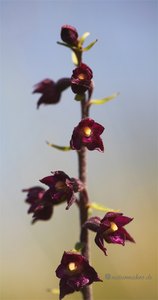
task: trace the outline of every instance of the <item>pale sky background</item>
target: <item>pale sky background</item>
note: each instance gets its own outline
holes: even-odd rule
[[[1,190],[1,227],[0,256],[1,260],[0,273],[1,291],[0,300],[57,300],[59,296],[52,296],[46,289],[58,288],[58,280],[55,276],[54,272],[59,263],[64,250],[71,250],[78,239],[79,232],[77,207],[73,206],[69,211],[65,211],[65,204],[55,208],[53,218],[47,222],[41,222],[31,225],[31,215],[27,214],[28,206],[24,202],[25,196],[20,190],[39,184],[38,180],[56,170],[62,170],[71,176],[77,176],[77,160],[75,152],[63,153],[48,147],[45,143],[46,140],[63,145],[68,145],[72,131],[80,119],[79,104],[73,100],[71,90],[66,91],[58,105],[42,106],[36,111],[37,94],[32,96],[33,85],[45,78],[57,79],[70,76],[74,67],[71,61],[70,51],[56,43],[60,38],[60,29],[63,24],[70,24],[76,27],[80,35],[87,31],[91,33],[85,45],[98,38],[98,43],[84,55],[84,62],[90,66],[94,73],[95,88],[94,97],[101,98],[110,95],[114,92],[121,92],[119,97],[103,106],[92,107],[90,116],[106,128],[102,136],[105,147],[105,154],[96,151],[88,152],[88,184],[91,201],[97,202],[112,208],[119,209],[126,215],[134,217],[134,221],[126,228],[136,240],[136,244],[128,244],[124,247],[117,245],[108,245],[108,258],[94,245],[94,233],[91,234],[92,264],[104,282],[94,284],[94,300],[126,300],[130,299],[141,300],[154,300],[158,298],[156,245],[157,231],[157,146],[157,104],[158,92],[157,88],[158,52],[157,42],[158,30],[158,1],[24,1],[10,1],[0,0],[0,95],[1,99],[0,112],[0,125],[1,143],[0,150],[1,176],[0,180]],[[114,276],[145,276],[139,280],[135,279],[105,279],[105,273]],[[80,293],[75,293],[64,298],[71,300],[81,300]]]

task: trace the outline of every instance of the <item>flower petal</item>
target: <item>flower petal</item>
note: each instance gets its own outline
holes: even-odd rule
[[[105,255],[107,255],[106,251],[108,250],[104,247],[104,240],[102,236],[98,233],[97,234],[95,238],[95,242],[99,248],[103,251]]]
[[[135,243],[135,241],[128,232],[127,232],[125,228],[120,228],[119,231],[120,231],[125,235],[126,241],[129,241]]]
[[[59,300],[63,299],[65,295],[66,296],[68,294],[73,293],[75,291],[74,288],[69,285],[68,284],[67,279],[62,278],[60,281],[60,293]]]
[[[106,235],[104,235],[104,240],[105,238],[106,242],[110,243],[121,244],[122,244],[124,247],[126,238],[125,233],[120,230],[118,230],[114,232]]]
[[[120,216],[116,216],[115,221],[115,222],[118,227],[120,227],[124,226],[133,220],[133,218],[128,217],[121,215]]]

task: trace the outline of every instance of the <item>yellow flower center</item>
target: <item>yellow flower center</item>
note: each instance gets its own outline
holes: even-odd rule
[[[89,137],[91,134],[92,130],[88,127],[84,127],[83,130],[84,135],[87,137]]]
[[[118,226],[113,222],[111,222],[111,228],[112,232],[114,232],[118,230]]]
[[[76,270],[77,269],[77,265],[73,262],[69,263],[68,267],[69,271],[73,271],[72,272]]]
[[[81,80],[85,80],[85,74],[81,73],[78,75],[79,80],[80,79]]]
[[[58,190],[61,190],[66,188],[66,186],[64,182],[63,181],[59,181],[55,184],[55,188]]]
[[[110,228],[105,231],[104,234],[106,236],[109,234],[118,230],[118,226],[113,222],[110,222]]]

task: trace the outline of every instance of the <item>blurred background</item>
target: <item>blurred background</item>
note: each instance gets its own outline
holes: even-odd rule
[[[105,130],[102,136],[105,147],[105,154],[96,151],[88,152],[88,186],[91,201],[99,203],[111,208],[119,209],[127,216],[134,217],[134,221],[126,228],[136,240],[136,244],[127,243],[125,247],[117,245],[107,245],[108,253],[107,258],[94,243],[94,234],[91,233],[92,264],[104,282],[93,284],[94,292],[94,300],[123,300],[127,299],[150,300],[157,299],[157,263],[156,250],[157,228],[157,199],[156,194],[157,176],[156,172],[157,154],[156,150],[157,130],[156,122],[157,114],[157,35],[157,22],[158,18],[157,1],[32,1],[13,1],[1,0],[0,4],[1,74],[0,91],[1,95],[0,118],[0,132],[1,136],[0,151],[1,175],[0,181],[1,189],[1,230],[0,251],[1,300],[57,300],[58,296],[48,292],[53,288],[58,288],[58,280],[55,275],[55,270],[60,262],[63,251],[72,249],[79,237],[79,224],[77,207],[73,205],[69,211],[65,211],[65,203],[55,208],[53,217],[50,221],[31,224],[31,215],[27,215],[28,205],[24,203],[26,195],[20,190],[39,184],[39,179],[49,175],[51,171],[62,170],[71,176],[77,176],[78,172],[76,152],[71,151],[67,153],[60,152],[46,145],[45,140],[61,145],[68,145],[72,131],[80,119],[79,103],[73,100],[74,96],[70,89],[66,90],[59,104],[50,106],[41,106],[37,111],[36,106],[39,94],[32,94],[33,85],[46,78],[57,80],[63,77],[70,77],[73,67],[70,50],[59,45],[55,42],[60,40],[60,29],[63,24],[69,24],[77,28],[80,36],[88,30],[91,34],[85,42],[85,46],[97,38],[98,42],[90,51],[85,53],[83,61],[93,69],[95,83],[94,98],[102,98],[116,92],[121,92],[119,97],[103,106],[92,106],[91,117],[104,126]],[[81,293],[74,293],[64,299],[81,300]],[[99,212],[99,216],[103,217],[103,213]]]

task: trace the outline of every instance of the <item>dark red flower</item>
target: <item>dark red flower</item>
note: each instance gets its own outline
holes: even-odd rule
[[[52,199],[49,190],[48,191],[44,191],[46,190],[42,188],[37,186],[38,187],[27,188],[29,189],[23,189],[23,192],[27,192],[27,197],[25,201],[26,202],[30,204],[30,209],[29,207],[28,213],[33,213],[33,218],[32,223],[35,223],[35,221],[40,220],[49,220],[51,217],[53,212],[53,208]]]
[[[84,227],[85,227],[97,233],[95,238],[95,242],[99,248],[103,251],[105,255],[107,255],[106,251],[108,250],[104,247],[104,240],[108,243],[120,244],[124,246],[126,241],[135,242],[134,240],[125,229],[124,226],[126,225],[134,219],[126,216],[125,215],[124,217],[122,213],[111,212],[107,212],[109,213],[106,213],[103,219],[101,219],[98,217],[94,217],[90,218],[86,223],[85,221]]]
[[[61,202],[67,201],[67,205],[66,209],[68,209],[72,204],[72,203],[76,201],[76,196],[73,194],[83,189],[83,187],[82,183],[78,180],[70,177],[62,171],[55,171],[57,172],[52,172],[53,175],[49,176],[46,177],[40,180],[40,181],[48,186],[49,186],[53,204],[55,204]]]
[[[95,149],[102,152],[104,151],[104,146],[101,138],[100,137],[100,136],[104,130],[104,127],[101,125],[97,123],[92,119],[88,118],[84,118],[86,119],[81,120],[79,124],[74,128],[70,143],[71,148],[77,150],[79,150],[83,147],[81,146],[85,146],[90,150],[95,150]]]
[[[66,43],[72,46],[77,46],[78,42],[78,33],[76,29],[77,28],[72,27],[74,26],[68,25],[63,25],[61,29],[61,39]]]
[[[72,91],[76,94],[82,95],[83,94],[88,90],[91,88],[91,80],[93,76],[93,73],[91,69],[85,64],[81,63],[81,65],[75,69],[74,68],[73,73],[71,79],[71,85]]]
[[[61,97],[61,93],[70,86],[70,78],[63,78],[59,80],[56,83],[50,79],[46,79],[36,84],[33,93],[38,93],[42,94],[42,95],[38,101],[37,104],[37,109],[42,103],[45,104],[55,104],[59,102]]]
[[[102,281],[98,276],[98,275],[94,269],[94,268],[90,266],[88,261],[85,257],[78,253],[72,252],[64,252],[62,259],[60,264],[56,270],[56,276],[61,279],[60,280],[60,300],[66,295],[72,293],[76,291],[80,291],[83,287],[89,285],[94,282],[98,281]]]

